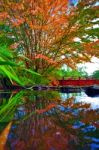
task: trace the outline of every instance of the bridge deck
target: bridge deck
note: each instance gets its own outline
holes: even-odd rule
[[[81,79],[75,80],[71,79],[63,80],[65,79],[61,80],[57,80],[59,81],[59,85],[62,86],[88,86],[99,85],[99,80],[93,79]]]

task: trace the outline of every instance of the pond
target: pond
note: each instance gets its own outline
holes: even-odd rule
[[[5,91],[7,92],[0,92],[0,150],[98,150],[99,148],[99,97],[88,97],[84,92],[78,93],[61,93],[57,91],[40,91],[25,90],[17,92],[15,91],[11,92]]]

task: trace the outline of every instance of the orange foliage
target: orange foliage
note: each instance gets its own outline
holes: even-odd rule
[[[0,19],[3,19],[4,23],[5,24],[10,25],[11,29],[14,29],[14,32],[7,33],[15,37],[16,42],[18,42],[20,47],[23,48],[24,54],[26,56],[31,56],[30,59],[33,58],[32,63],[30,61],[29,67],[34,67],[38,71],[42,71],[39,73],[43,72],[44,68],[48,69],[50,65],[54,65],[54,67],[59,67],[63,65],[64,63],[68,65],[70,67],[74,69],[75,69],[76,63],[89,61],[91,57],[87,57],[87,53],[90,56],[99,56],[99,55],[98,51],[94,49],[95,44],[98,44],[98,41],[92,43],[88,41],[88,45],[82,42],[80,46],[82,46],[83,50],[79,50],[79,48],[73,47],[74,42],[74,38],[78,36],[79,38],[80,31],[82,28],[82,24],[78,23],[77,22],[77,18],[80,19],[79,17],[80,11],[78,7],[69,7],[69,0],[36,0],[30,0],[12,1],[8,0],[8,1],[1,0],[0,3],[1,12],[0,13]],[[84,2],[81,1],[79,5],[83,10],[89,2],[87,3],[83,1]],[[66,57],[63,60],[62,56]],[[96,9],[94,6],[92,9]],[[14,47],[12,48],[18,48],[16,47],[18,46]],[[77,54],[82,54],[82,56]],[[41,59],[37,60],[35,60],[39,58]],[[47,62],[44,61],[46,60]]]
[[[25,22],[23,18],[17,18],[17,19],[13,21],[12,19],[12,22],[13,26],[18,27],[24,23]]]
[[[9,132],[12,124],[12,122],[10,122],[3,131],[0,135],[0,150],[5,150],[5,146]]]
[[[95,123],[99,117],[99,115],[96,110],[94,110],[90,109],[92,110],[87,110],[85,113],[84,111],[82,112],[81,110],[80,115],[82,118],[82,122],[87,123],[85,124],[90,123],[95,124]]]
[[[73,102],[75,98],[73,97],[67,99],[65,99],[67,100],[60,104],[65,107],[71,106],[69,107],[73,106]]]
[[[99,49],[99,40],[95,40],[97,41],[85,44],[84,45],[85,52],[91,54],[92,56],[96,56],[99,57],[99,51],[96,49]]]
[[[55,62],[51,59],[44,55],[40,54],[39,53],[36,57],[35,55],[35,59],[39,59],[40,58],[45,60],[50,64],[56,64],[56,62]]]
[[[9,16],[7,12],[0,12],[0,19],[7,19]]]
[[[54,80],[52,79],[51,85],[56,86],[60,85],[59,84],[59,81],[55,79]]]
[[[53,104],[48,104],[50,105],[46,106],[46,108],[42,109],[38,109],[35,111],[39,114],[41,114],[48,111],[57,106],[56,104],[52,103]]]

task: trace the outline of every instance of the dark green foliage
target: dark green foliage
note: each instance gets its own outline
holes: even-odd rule
[[[77,70],[73,70],[69,68],[67,70],[61,69],[56,71],[57,76],[60,78],[66,78],[64,79],[69,78],[74,78],[74,79],[82,77],[81,78],[83,77],[84,78],[88,77],[88,75],[86,71],[82,68],[81,68]]]
[[[99,79],[99,70],[97,70],[93,72],[92,77],[92,78]]]

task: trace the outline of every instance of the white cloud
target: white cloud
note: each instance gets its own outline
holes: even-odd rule
[[[99,59],[95,57],[93,57],[90,64],[90,62],[89,62],[78,65],[78,67],[84,67],[86,72],[90,75],[96,70],[99,70]]]

